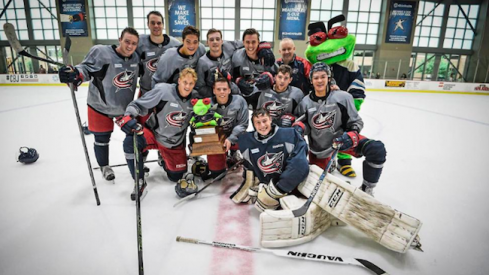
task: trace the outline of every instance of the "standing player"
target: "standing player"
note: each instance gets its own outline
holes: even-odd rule
[[[70,66],[63,66],[59,72],[60,81],[64,83],[74,83],[76,88],[84,81],[90,81],[87,100],[88,110],[88,123],[89,131],[93,133],[95,137],[94,148],[97,161],[101,169],[103,176],[106,180],[113,180],[115,176],[113,171],[109,165],[109,143],[111,135],[113,131],[113,118],[123,114],[128,104],[133,100],[136,88],[137,80],[139,73],[139,59],[138,55],[134,53],[137,47],[139,38],[137,31],[131,27],[127,27],[122,31],[118,46],[99,45],[93,46],[82,62],[74,67]]]
[[[242,37],[244,48],[237,50],[232,57],[233,78],[238,86],[242,95],[244,96],[248,104],[252,106],[252,109],[256,109],[258,99],[260,94],[259,91],[270,87],[273,83],[273,75],[270,73],[275,71],[275,58],[271,49],[270,43],[266,42],[260,42],[259,38],[259,34],[255,29],[251,28],[244,31]]]
[[[238,137],[245,132],[248,126],[248,118],[249,114],[246,102],[240,95],[231,95],[231,85],[229,81],[221,75],[215,80],[213,90],[214,96],[212,99],[212,105],[216,104],[216,112],[222,116],[222,121],[221,126],[227,138],[225,139],[224,146],[227,152],[231,150],[231,156],[233,155],[232,151],[238,150]],[[207,157],[210,175],[206,177],[205,175],[201,178],[205,179],[210,177],[214,178],[224,172],[226,168],[227,153],[225,154],[217,155],[208,155]]]
[[[137,132],[140,137],[138,140],[138,147],[141,152],[151,149],[158,149],[164,161],[163,167],[170,181],[177,182],[182,179],[187,169],[187,158],[185,148],[186,133],[189,125],[190,115],[192,108],[190,98],[197,79],[196,72],[190,68],[186,68],[179,73],[178,84],[159,83],[150,91],[128,105],[123,117],[119,118],[117,122],[121,129],[128,134],[124,142],[124,151],[126,155],[126,160],[132,176],[135,177],[134,164],[133,132]],[[143,127],[136,122],[135,117],[147,114],[150,110],[154,110],[156,118],[156,125],[151,125],[151,129],[147,127]],[[140,155],[139,164],[139,178],[141,182],[140,186],[142,195],[147,184],[144,178],[142,155]],[[136,187],[131,195],[131,199],[135,201],[137,192]]]
[[[147,25],[151,35],[141,34],[137,51],[141,59],[141,64],[142,68],[140,71],[141,76],[139,81],[140,89],[140,96],[152,89],[151,88],[152,75],[156,72],[159,58],[168,49],[180,46],[182,43],[173,37],[163,34],[164,24],[164,19],[161,13],[157,11],[150,11],[147,16]]]
[[[168,49],[160,58],[158,62],[159,65],[152,77],[152,88],[158,83],[177,83],[181,71],[186,68],[190,68],[195,69],[199,58],[205,54],[205,48],[203,44],[199,43],[200,39],[200,31],[192,26],[186,26],[182,33],[183,44],[176,48]]]
[[[243,46],[242,42],[238,41],[222,41],[222,31],[212,28],[207,32],[207,43],[209,47],[209,51],[199,59],[196,70],[198,75],[196,87],[201,97],[212,97],[213,86],[217,71],[226,78],[231,79],[232,68],[231,67],[231,58],[234,52],[239,48]],[[238,87],[233,82],[231,88],[234,94],[240,93]]]
[[[363,181],[361,189],[365,192],[373,196],[373,188],[376,186],[381,174],[386,155],[384,144],[380,141],[369,139],[359,134],[363,126],[363,122],[356,109],[353,98],[350,94],[340,90],[331,90],[330,86],[331,72],[328,65],[320,62],[313,65],[311,69],[310,76],[313,86],[311,93],[304,98],[296,109],[296,116],[306,115],[304,122],[296,122],[293,126],[301,133],[307,134],[310,148],[309,157],[310,164],[316,164],[324,170],[334,150],[332,147],[333,142],[341,145],[340,151],[344,152],[356,157],[366,156],[363,165]]]
[[[270,114],[274,123],[282,127],[290,127],[295,121],[294,111],[304,96],[301,90],[290,85],[292,80],[292,68],[288,65],[282,65],[278,68],[278,72],[275,76],[275,83],[272,89],[267,89],[262,91],[258,101],[258,107],[266,109]]]
[[[309,73],[311,67],[311,63],[305,59],[300,57],[296,56],[295,52],[296,48],[293,40],[289,38],[285,38],[280,42],[279,53],[283,56],[276,61],[279,66],[284,64],[289,65],[292,69],[292,82],[289,84],[302,90],[303,94],[306,95],[310,92],[311,88],[310,84]]]
[[[291,128],[281,128],[273,124],[270,114],[264,109],[258,109],[253,112],[252,117],[252,121],[255,131],[246,133],[240,136],[238,142],[241,153],[243,157],[246,170],[246,179],[238,189],[231,197],[234,202],[254,204],[257,209],[262,212],[267,209],[276,209],[280,206],[279,199],[296,189],[301,182],[306,178],[309,172],[309,166],[307,160],[307,144],[297,131]],[[253,184],[250,186],[246,183],[252,181],[260,184],[259,185]]]

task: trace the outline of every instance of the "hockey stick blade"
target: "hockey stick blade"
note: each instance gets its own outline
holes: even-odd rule
[[[174,208],[185,201],[187,201],[195,197],[209,186],[215,182],[219,180],[220,180],[226,176],[228,172],[233,170],[243,163],[243,161],[242,159],[237,162],[231,167],[213,179],[207,184],[202,188],[195,193],[192,194],[180,199],[178,202],[173,205]]]
[[[40,57],[32,55],[24,50],[19,41],[16,34],[15,29],[13,25],[9,23],[5,23],[3,27],[6,36],[8,40],[10,45],[17,53],[18,54],[24,56],[41,61],[59,66],[63,66],[64,64]]]
[[[292,211],[293,216],[294,214],[294,217],[299,217],[305,215],[309,207],[317,193],[323,181],[327,174],[329,169],[337,154],[339,150],[339,148],[334,150],[334,152],[326,167],[320,177],[317,183],[306,202],[303,206],[297,209],[293,210]]]
[[[238,245],[230,243],[216,242],[212,242],[188,238],[177,236],[176,241],[179,242],[184,242],[196,244],[202,244],[209,245],[215,247],[225,248],[242,250],[250,252],[260,252],[271,253],[277,256],[302,260],[306,260],[323,262],[330,263],[350,265],[354,265],[366,268],[367,269],[378,275],[389,275],[384,270],[367,260],[354,258],[349,258],[334,256],[330,256],[319,254],[300,252],[289,250],[279,250],[265,249],[253,247]]]

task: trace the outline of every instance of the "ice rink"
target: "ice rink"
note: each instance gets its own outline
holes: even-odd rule
[[[420,235],[424,253],[411,250],[404,254],[389,251],[352,227],[332,227],[313,241],[293,248],[297,251],[370,260],[390,274],[489,274],[489,268],[489,188],[487,156],[489,152],[489,96],[418,93],[397,93],[368,91],[366,100],[360,112],[365,124],[362,135],[385,142],[388,154],[384,170],[374,195],[377,199],[424,222]],[[127,167],[114,168],[116,176],[115,182],[104,181],[99,170],[93,170],[102,205],[96,205],[68,87],[24,87],[2,86],[0,93],[1,154],[0,215],[0,275],[50,274],[101,274],[108,275],[137,274],[136,215],[135,204],[128,198],[134,185]],[[142,232],[145,274],[281,275],[314,274],[374,274],[357,266],[339,265],[283,258],[268,254],[246,252],[175,242],[176,236],[218,241],[259,247],[259,214],[252,206],[236,206],[228,197],[240,183],[238,174],[232,174],[222,182],[211,186],[195,199],[174,208],[178,199],[164,171],[155,163],[150,163],[151,172],[148,181],[148,194],[142,202]],[[123,133],[116,127],[110,145],[110,163],[115,164],[125,163],[122,149]],[[40,153],[40,159],[30,166],[15,162],[20,146],[33,147]],[[77,95],[82,121],[86,120],[86,87],[81,87]],[[353,160],[358,176],[351,184],[359,186],[362,180],[362,160]],[[97,166],[93,151],[93,134],[86,138],[93,168]],[[156,152],[151,152],[148,159],[156,159]]]

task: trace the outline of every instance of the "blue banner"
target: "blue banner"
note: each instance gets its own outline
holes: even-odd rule
[[[395,43],[410,44],[414,21],[415,14],[416,10],[416,2],[406,1],[391,1],[390,6],[388,23],[386,35],[385,43]]]
[[[85,6],[85,0],[58,0],[58,4],[60,11],[60,19],[62,30],[62,34],[64,38],[67,34],[70,36],[88,36],[87,26],[87,22]]]
[[[195,1],[187,0],[169,0],[169,25],[170,31],[169,35],[175,37],[181,37],[184,28],[189,25],[196,26]]]
[[[280,26],[279,29],[279,39],[281,40],[284,38],[290,38],[294,40],[305,40],[306,19],[307,15],[307,0],[281,0]]]

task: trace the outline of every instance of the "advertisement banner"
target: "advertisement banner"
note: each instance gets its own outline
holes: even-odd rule
[[[187,0],[169,0],[169,25],[170,31],[169,35],[175,37],[181,37],[184,28],[189,25],[196,26],[195,1]]]
[[[58,4],[60,11],[60,19],[62,30],[62,34],[64,38],[66,35],[73,36],[84,37],[88,36],[87,25],[87,21],[85,7],[85,0],[58,0]]]
[[[307,12],[307,0],[281,0],[280,26],[279,31],[279,39],[281,40],[284,38],[290,38],[294,40],[305,40],[305,31]]]
[[[406,1],[390,1],[389,16],[386,35],[385,39],[385,43],[395,43],[410,44],[416,9],[416,2]]]

